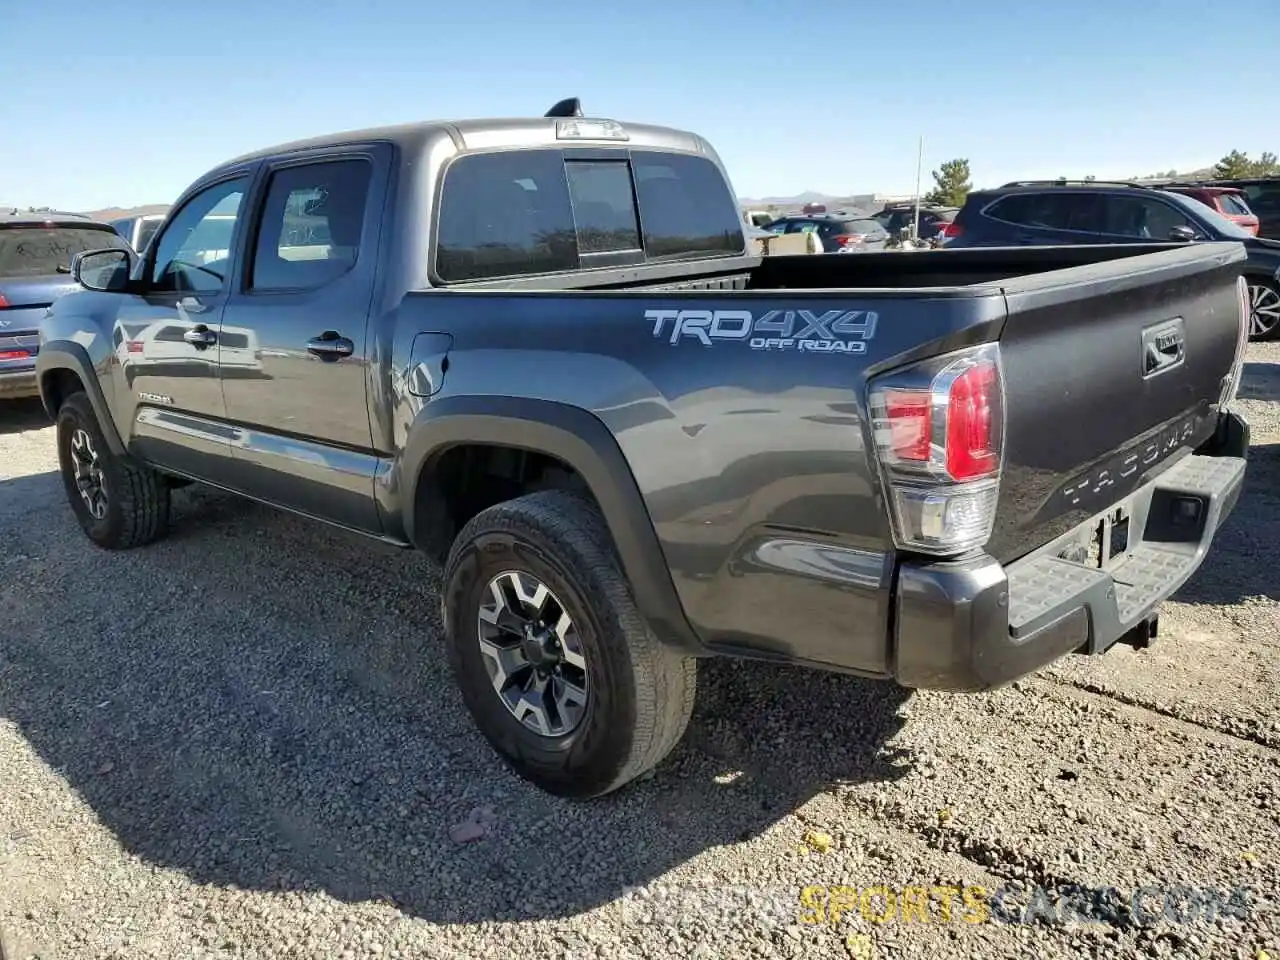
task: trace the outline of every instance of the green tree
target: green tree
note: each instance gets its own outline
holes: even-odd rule
[[[1247,154],[1238,150],[1233,150],[1214,165],[1214,176],[1221,179],[1228,179],[1244,177],[1253,175],[1255,163],[1248,158]]]
[[[926,202],[946,206],[962,206],[968,193],[972,188],[969,162],[967,158],[957,158],[943,163],[938,170],[931,171],[936,187],[924,197]]]
[[[1254,162],[1253,166],[1252,175],[1259,176],[1280,174],[1280,163],[1277,159],[1277,155],[1273,152],[1263,152],[1258,160]]]

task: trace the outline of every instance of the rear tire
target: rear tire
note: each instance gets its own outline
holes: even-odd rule
[[[128,458],[113,453],[105,438],[91,404],[84,391],[68,395],[59,408],[56,420],[58,454],[66,495],[79,524],[89,538],[100,547],[116,550],[138,547],[160,538],[167,530],[170,512],[170,492],[164,476]]]
[[[465,703],[482,734],[516,772],[550,793],[583,799],[610,793],[652,769],[674,748],[686,729],[694,705],[696,662],[658,640],[639,614],[614,552],[609,531],[593,503],[563,489],[532,493],[484,510],[466,525],[455,540],[446,565],[442,603],[449,657]]]
[[[1248,278],[1247,282],[1250,305],[1250,325],[1249,340],[1254,341],[1265,341],[1274,339],[1280,335],[1280,287],[1276,282],[1257,278]]]

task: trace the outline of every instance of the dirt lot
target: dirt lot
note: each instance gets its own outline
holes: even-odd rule
[[[712,662],[702,672],[699,706],[686,741],[651,780],[589,806],[555,801],[504,771],[469,722],[441,657],[435,597],[438,572],[421,558],[363,545],[309,523],[201,490],[180,493],[171,538],[149,549],[113,556],[91,549],[75,526],[55,472],[53,434],[34,405],[0,411],[0,935],[16,957],[644,957],[984,957],[1280,956],[1280,705],[1280,346],[1251,347],[1243,393],[1255,440],[1247,491],[1201,572],[1166,608],[1155,648],[1066,660],[1040,676],[987,696],[926,695],[796,670]],[[1073,885],[1117,891],[1083,920],[1060,895]],[[479,807],[492,814],[486,838],[456,845],[448,831]]]

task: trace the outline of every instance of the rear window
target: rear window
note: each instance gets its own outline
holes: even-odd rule
[[[0,225],[0,278],[6,278],[55,275],[59,267],[68,268],[73,255],[89,250],[111,248],[128,248],[127,244],[115,231],[108,228],[96,228],[69,226],[33,225]]]
[[[437,232],[436,274],[445,282],[525,276],[602,266],[741,254],[746,246],[738,206],[718,168],[704,157],[639,150],[617,151],[616,156],[577,157],[552,150],[523,150],[461,156],[450,165],[444,177]]]
[[[881,233],[884,229],[880,223],[874,219],[859,219],[857,220],[845,221],[840,224],[841,233],[850,234],[860,234],[864,235]]]
[[[1249,216],[1251,212],[1248,206],[1244,201],[1241,195],[1228,193],[1220,193],[1217,198],[1220,209],[1226,214],[1240,216]]]

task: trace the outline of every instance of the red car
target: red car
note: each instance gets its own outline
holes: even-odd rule
[[[1255,236],[1259,233],[1259,219],[1250,208],[1242,190],[1236,187],[1214,186],[1191,184],[1164,184],[1160,189],[1183,194],[1199,201]]]

